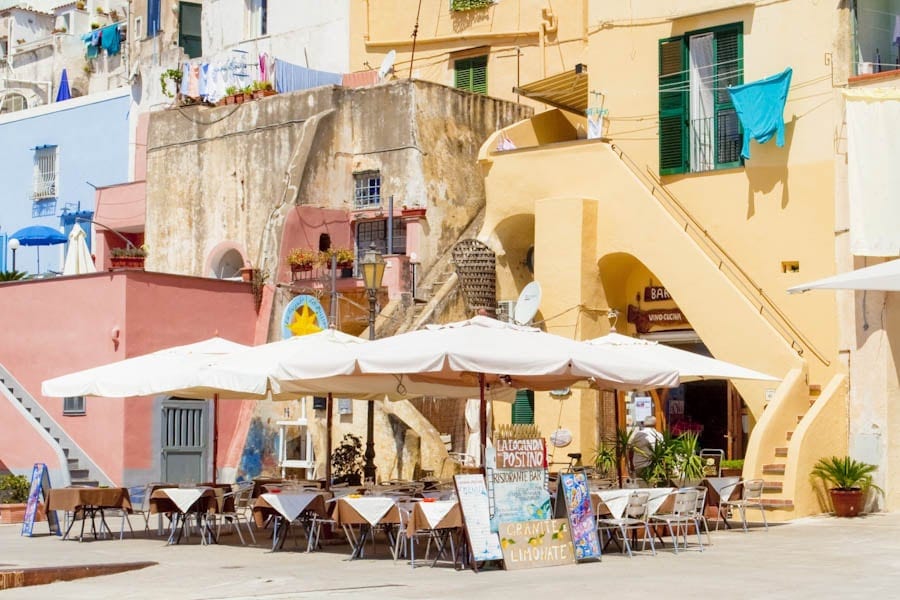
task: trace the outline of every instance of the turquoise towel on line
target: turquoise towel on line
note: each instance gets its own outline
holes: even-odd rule
[[[762,145],[776,135],[776,146],[784,147],[784,125],[783,114],[793,70],[789,67],[782,73],[753,82],[728,88],[740,122],[743,128],[743,143],[741,153],[742,158],[750,158],[750,140],[754,139]]]
[[[100,44],[102,48],[106,50],[108,55],[115,55],[119,53],[120,49],[120,41],[119,26],[115,24],[104,27],[100,31]]]

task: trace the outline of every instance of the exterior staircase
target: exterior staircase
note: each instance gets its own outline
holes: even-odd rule
[[[64,430],[9,372],[6,368],[0,365],[0,384],[2,384],[2,394],[44,438],[57,454],[61,465],[65,465],[67,469],[62,469],[62,481],[52,481],[55,486],[78,485],[87,486],[114,485],[106,475],[68,435]]]

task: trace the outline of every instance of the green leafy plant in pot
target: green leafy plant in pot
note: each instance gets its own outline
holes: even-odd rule
[[[827,458],[823,457],[814,465],[811,475],[814,479],[818,479],[828,488],[832,501],[835,516],[842,517],[857,517],[864,508],[867,495],[870,489],[883,493],[880,487],[874,484],[872,474],[878,468],[874,465],[855,460],[848,456],[842,457],[833,456]]]
[[[16,475],[8,474],[0,476],[0,504],[11,504],[24,503],[28,498],[30,487],[28,479],[22,475]]]

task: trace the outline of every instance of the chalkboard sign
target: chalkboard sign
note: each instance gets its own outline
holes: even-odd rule
[[[478,562],[494,560],[501,560],[503,556],[498,535],[491,531],[490,516],[487,490],[483,476],[476,474],[463,474],[454,476],[454,481],[468,541],[473,561]]]
[[[585,472],[576,471],[572,473],[560,473],[557,491],[556,510],[556,517],[567,515],[571,528],[571,535],[576,561],[601,557],[601,549],[590,497],[590,492]]]
[[[46,507],[51,487],[48,470],[44,463],[36,463],[33,468],[30,488],[21,535],[32,536],[34,523],[36,519],[39,503],[43,502]],[[61,536],[61,531],[55,511],[47,511],[47,519],[50,532]]]

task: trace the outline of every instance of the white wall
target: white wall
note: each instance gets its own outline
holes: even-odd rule
[[[349,68],[349,24],[350,0],[331,0],[324,2],[317,0],[268,0],[268,35],[250,40],[245,38],[247,20],[245,0],[208,0],[203,6],[203,43],[204,55],[211,56],[221,51],[239,47],[252,53],[265,52],[284,60],[314,69],[335,72],[347,72]]]

